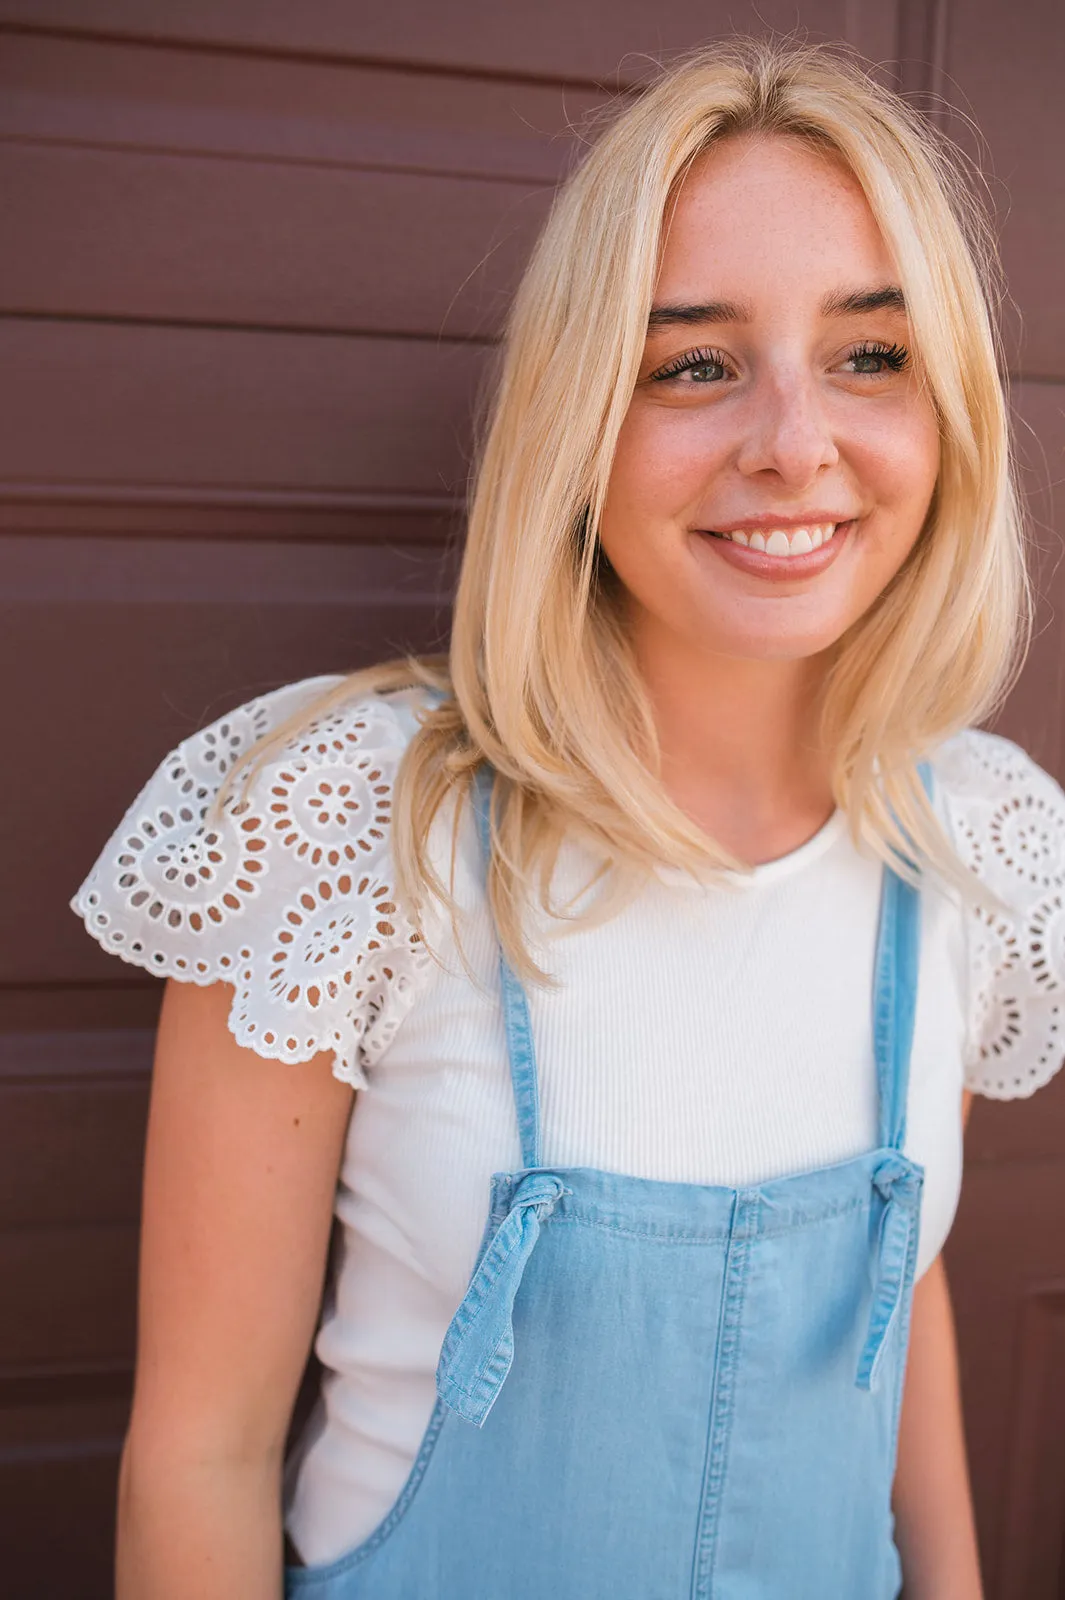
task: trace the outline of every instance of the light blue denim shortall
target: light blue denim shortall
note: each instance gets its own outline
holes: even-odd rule
[[[878,923],[872,1025],[881,1110],[878,1148],[838,1164],[736,1189],[642,1179],[604,1171],[543,1165],[536,1062],[526,996],[501,956],[502,1003],[523,1163],[520,1170],[493,1176],[485,1234],[470,1285],[445,1337],[437,1374],[438,1400],[407,1483],[386,1519],[356,1549],[330,1564],[289,1570],[286,1592],[336,1600],[895,1600],[902,1584],[890,1506],[924,1170],[903,1154],[920,935],[920,895],[885,866]],[[486,841],[491,775],[483,768],[476,789],[481,836]]]

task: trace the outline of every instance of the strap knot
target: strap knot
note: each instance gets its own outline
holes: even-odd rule
[[[883,1198],[888,1201],[897,1200],[900,1204],[910,1207],[915,1206],[920,1196],[922,1184],[922,1173],[914,1164],[896,1152],[892,1152],[881,1161],[873,1175],[874,1186]]]
[[[878,1387],[888,1338],[902,1310],[912,1269],[924,1169],[896,1152],[891,1152],[881,1161],[873,1175],[873,1186],[886,1203],[880,1222],[875,1280],[868,1333],[860,1360],[856,1382],[859,1388],[874,1392]]]
[[[527,1262],[539,1236],[542,1220],[551,1213],[566,1190],[562,1180],[555,1174],[536,1171],[528,1173],[516,1187],[507,1215],[492,1238],[479,1263],[466,1294],[445,1335],[437,1372],[437,1391],[441,1400],[465,1419],[482,1427],[511,1367],[514,1354],[513,1307]]]

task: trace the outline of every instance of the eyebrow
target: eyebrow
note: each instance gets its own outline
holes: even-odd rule
[[[744,323],[753,320],[753,309],[747,302],[712,301],[698,304],[665,304],[652,307],[648,320],[648,334],[667,327],[715,324],[729,322]],[[897,285],[889,284],[873,288],[854,290],[835,289],[823,298],[820,309],[823,316],[848,316],[880,310],[890,310],[905,314],[906,304],[902,289]]]

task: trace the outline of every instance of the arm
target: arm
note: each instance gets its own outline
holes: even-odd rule
[[[900,1422],[898,1460],[893,1495],[897,1541],[905,1577],[905,1600],[981,1600],[983,1596],[966,1457],[953,1317],[944,1265],[940,1256],[920,1279],[914,1291],[910,1344]],[[972,1096],[966,1092],[964,1114],[967,1119]]]
[[[133,1407],[119,1479],[117,1600],[232,1600],[279,1600],[282,1590],[280,1471],[287,1426],[317,1319],[330,1233],[336,1179],[352,1103],[351,1089],[332,1077],[327,1055],[297,1066],[262,1059],[234,1042],[226,1023],[231,994],[221,983],[206,989],[170,984],[165,997],[156,1052],[145,1164],[137,1366]]]

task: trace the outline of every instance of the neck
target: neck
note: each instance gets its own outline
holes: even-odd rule
[[[707,832],[748,862],[766,861],[797,847],[826,822],[834,809],[827,753],[818,746],[817,717],[826,661],[821,657],[793,660],[763,660],[690,649],[673,638],[655,638],[649,629],[640,628],[634,637],[637,659],[652,702],[660,746],[662,782],[673,801]]]

